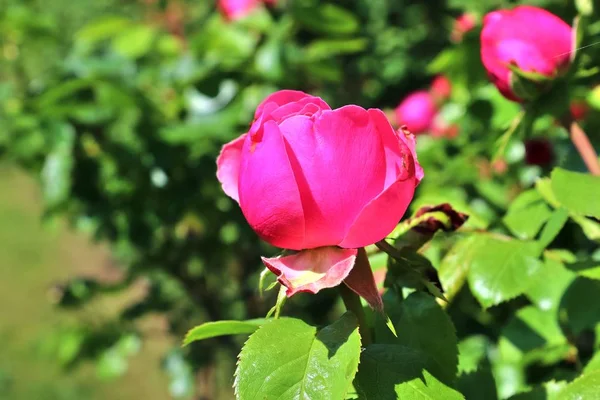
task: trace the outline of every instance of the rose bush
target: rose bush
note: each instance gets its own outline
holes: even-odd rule
[[[285,90],[270,95],[257,108],[254,121],[248,132],[224,146],[217,161],[218,167],[217,176],[227,194],[238,202],[248,222],[261,238],[274,246],[299,252],[285,257],[263,258],[265,265],[274,272],[288,289],[288,296],[300,291],[317,292],[321,289],[339,285],[350,273],[357,255],[357,249],[378,242],[393,230],[405,212],[423,175],[423,171],[416,158],[414,135],[401,131],[395,132],[382,111],[350,105],[333,110],[322,99],[296,91]]]

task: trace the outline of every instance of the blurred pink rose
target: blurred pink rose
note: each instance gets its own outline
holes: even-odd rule
[[[465,34],[471,30],[476,26],[477,22],[477,17],[473,14],[468,12],[463,14],[456,18],[451,36],[451,39],[455,42],[460,42]]]
[[[520,6],[510,10],[503,10],[491,12],[485,16],[481,36],[481,58],[490,78],[504,96],[513,101],[521,101],[511,88],[510,82],[512,73],[507,64],[514,64],[523,71],[534,72],[549,77],[553,77],[559,74],[568,67],[572,48],[572,30],[570,26],[558,17],[543,9],[531,6]]]
[[[218,0],[218,7],[221,12],[226,19],[230,21],[240,19],[246,16],[251,13],[254,9],[258,7],[261,2],[270,5],[275,5],[278,0]]]
[[[442,102],[448,99],[451,95],[452,87],[450,80],[446,76],[442,75],[437,75],[434,79],[431,84],[430,91],[436,101]]]
[[[437,113],[437,108],[433,96],[428,92],[424,90],[420,90],[409,94],[399,105],[395,110],[397,123],[400,125],[406,125],[411,132],[418,134],[428,131]]]
[[[414,136],[392,128],[382,111],[350,105],[333,110],[321,99],[296,91],[283,90],[270,95],[257,108],[254,121],[248,132],[224,146],[217,160],[217,176],[226,194],[238,202],[247,221],[262,239],[277,247],[299,251],[291,255],[263,260],[267,267],[279,276],[279,281],[288,288],[288,296],[300,291],[316,292],[323,288],[336,286],[348,277],[357,256],[357,249],[381,240],[392,231],[403,215],[412,199],[416,187],[424,174],[416,159]]]

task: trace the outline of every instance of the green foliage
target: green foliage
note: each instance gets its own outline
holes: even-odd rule
[[[278,319],[265,324],[250,336],[241,353],[235,383],[237,399],[262,399],[266,398],[295,399],[303,398],[318,399],[343,399],[348,392],[359,362],[361,341],[355,316],[348,312],[334,323],[320,330],[297,319],[285,318]]]
[[[433,376],[429,371],[430,358],[417,350],[400,345],[370,345],[361,354],[361,367],[356,378],[355,385],[361,399],[370,400],[370,399],[393,400],[398,398],[417,399],[445,399],[452,400],[464,398],[461,394],[444,384]]]
[[[595,110],[600,109],[598,78],[600,28],[592,2],[437,0],[282,1],[275,7],[262,6],[242,21],[226,21],[211,1],[184,0],[125,2],[106,0],[91,2],[0,0],[0,157],[20,166],[40,181],[45,220],[64,216],[72,226],[107,246],[121,271],[113,281],[93,274],[58,283],[52,294],[56,304],[82,321],[78,326],[47,335],[57,363],[69,369],[90,361],[102,379],[122,377],[152,334],[143,323],[157,317],[173,340],[162,365],[173,396],[230,400],[235,357],[243,345],[236,381],[238,398],[482,399],[554,399],[593,396],[598,362],[600,310],[595,300],[600,293],[600,181],[589,174],[557,120],[567,113],[568,100],[583,99]],[[371,264],[385,293],[385,316],[366,312],[367,325],[373,328],[374,343],[361,343],[355,316],[343,314],[336,290],[297,295],[283,304],[282,292],[256,290],[264,280],[259,257],[276,254],[251,231],[235,203],[224,195],[216,179],[215,158],[223,144],[247,130],[259,101],[277,89],[300,89],[322,97],[334,107],[353,103],[390,112],[410,91],[427,88],[435,74],[445,74],[452,82],[452,95],[438,111],[446,123],[456,124],[459,134],[453,139],[419,135],[417,153],[426,175],[417,190],[411,209],[447,203],[470,218],[456,233],[440,213],[402,220],[387,242],[390,248],[368,248]],[[509,5],[534,4],[551,10],[566,21],[574,20],[576,9],[587,17],[578,21],[572,79],[541,99],[545,109],[523,108],[503,98],[489,81],[480,61],[479,25],[458,41],[451,37],[455,16],[471,11],[479,21],[487,11]],[[526,165],[524,139],[547,138],[555,151],[549,165]],[[114,317],[91,325],[84,315],[99,301],[111,301]],[[600,118],[591,111],[581,124],[597,148]],[[435,216],[446,228],[426,236],[417,227]],[[130,302],[112,300],[135,292],[142,281],[145,289]],[[276,302],[276,312],[298,318],[263,319]],[[0,370],[0,398],[9,381]]]

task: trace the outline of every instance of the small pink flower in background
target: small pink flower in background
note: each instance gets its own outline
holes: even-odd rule
[[[405,125],[409,130],[415,134],[420,134],[429,130],[438,111],[435,100],[430,92],[423,90],[410,93],[399,105],[395,110],[396,118],[396,122],[400,125]]]
[[[470,31],[476,26],[477,22],[477,17],[473,14],[468,12],[463,14],[456,18],[453,29],[451,35],[451,40],[455,42],[460,42],[463,38],[466,33]]]
[[[370,278],[374,289],[375,283],[361,248],[381,240],[392,231],[405,212],[423,175],[423,171],[416,159],[414,135],[393,129],[382,111],[350,105],[333,110],[322,99],[296,91],[283,90],[270,95],[257,108],[254,121],[248,132],[224,146],[217,160],[217,176],[226,194],[236,200],[250,225],[262,239],[274,246],[295,251],[283,257],[263,258],[265,264],[287,288],[288,297],[300,291],[315,293],[324,288],[336,286],[343,282],[353,290]],[[355,264],[367,265],[368,270],[353,268]]]
[[[571,102],[570,106],[570,110],[571,116],[573,120],[577,121],[585,119],[589,111],[589,107],[586,101],[584,100],[575,100]]]
[[[446,76],[442,75],[438,75],[433,80],[430,87],[430,91],[434,98],[440,102],[447,100],[451,96],[452,86],[450,80]]]
[[[549,164],[553,161],[554,157],[554,153],[552,143],[548,140],[544,138],[533,138],[535,139],[530,139],[525,142],[525,160],[527,165],[533,165],[544,166]]]
[[[505,97],[514,101],[521,101],[512,90],[510,84],[512,72],[508,67],[510,63],[527,72],[534,72],[549,77],[555,77],[565,70],[569,65],[572,46],[572,30],[570,26],[558,17],[543,9],[531,6],[519,6],[514,9],[495,11],[486,15],[483,22],[483,28],[481,34],[481,56],[483,64],[491,80]]]
[[[459,126],[455,124],[450,124],[443,119],[442,115],[438,114],[434,119],[431,128],[431,135],[434,137],[442,137],[450,139],[456,138],[459,134],[460,130]]]
[[[222,14],[227,20],[232,21],[243,18],[249,14],[260,5],[261,2],[270,5],[275,5],[278,0],[218,0],[218,7]]]

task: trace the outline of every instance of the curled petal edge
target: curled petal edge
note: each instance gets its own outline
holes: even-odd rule
[[[291,255],[272,258],[262,257],[263,264],[278,277],[278,281],[287,288],[286,295],[290,297],[299,292],[309,292],[314,294],[325,288],[336,287],[346,279],[354,266],[358,253],[358,249],[346,249],[330,246],[304,250]]]

